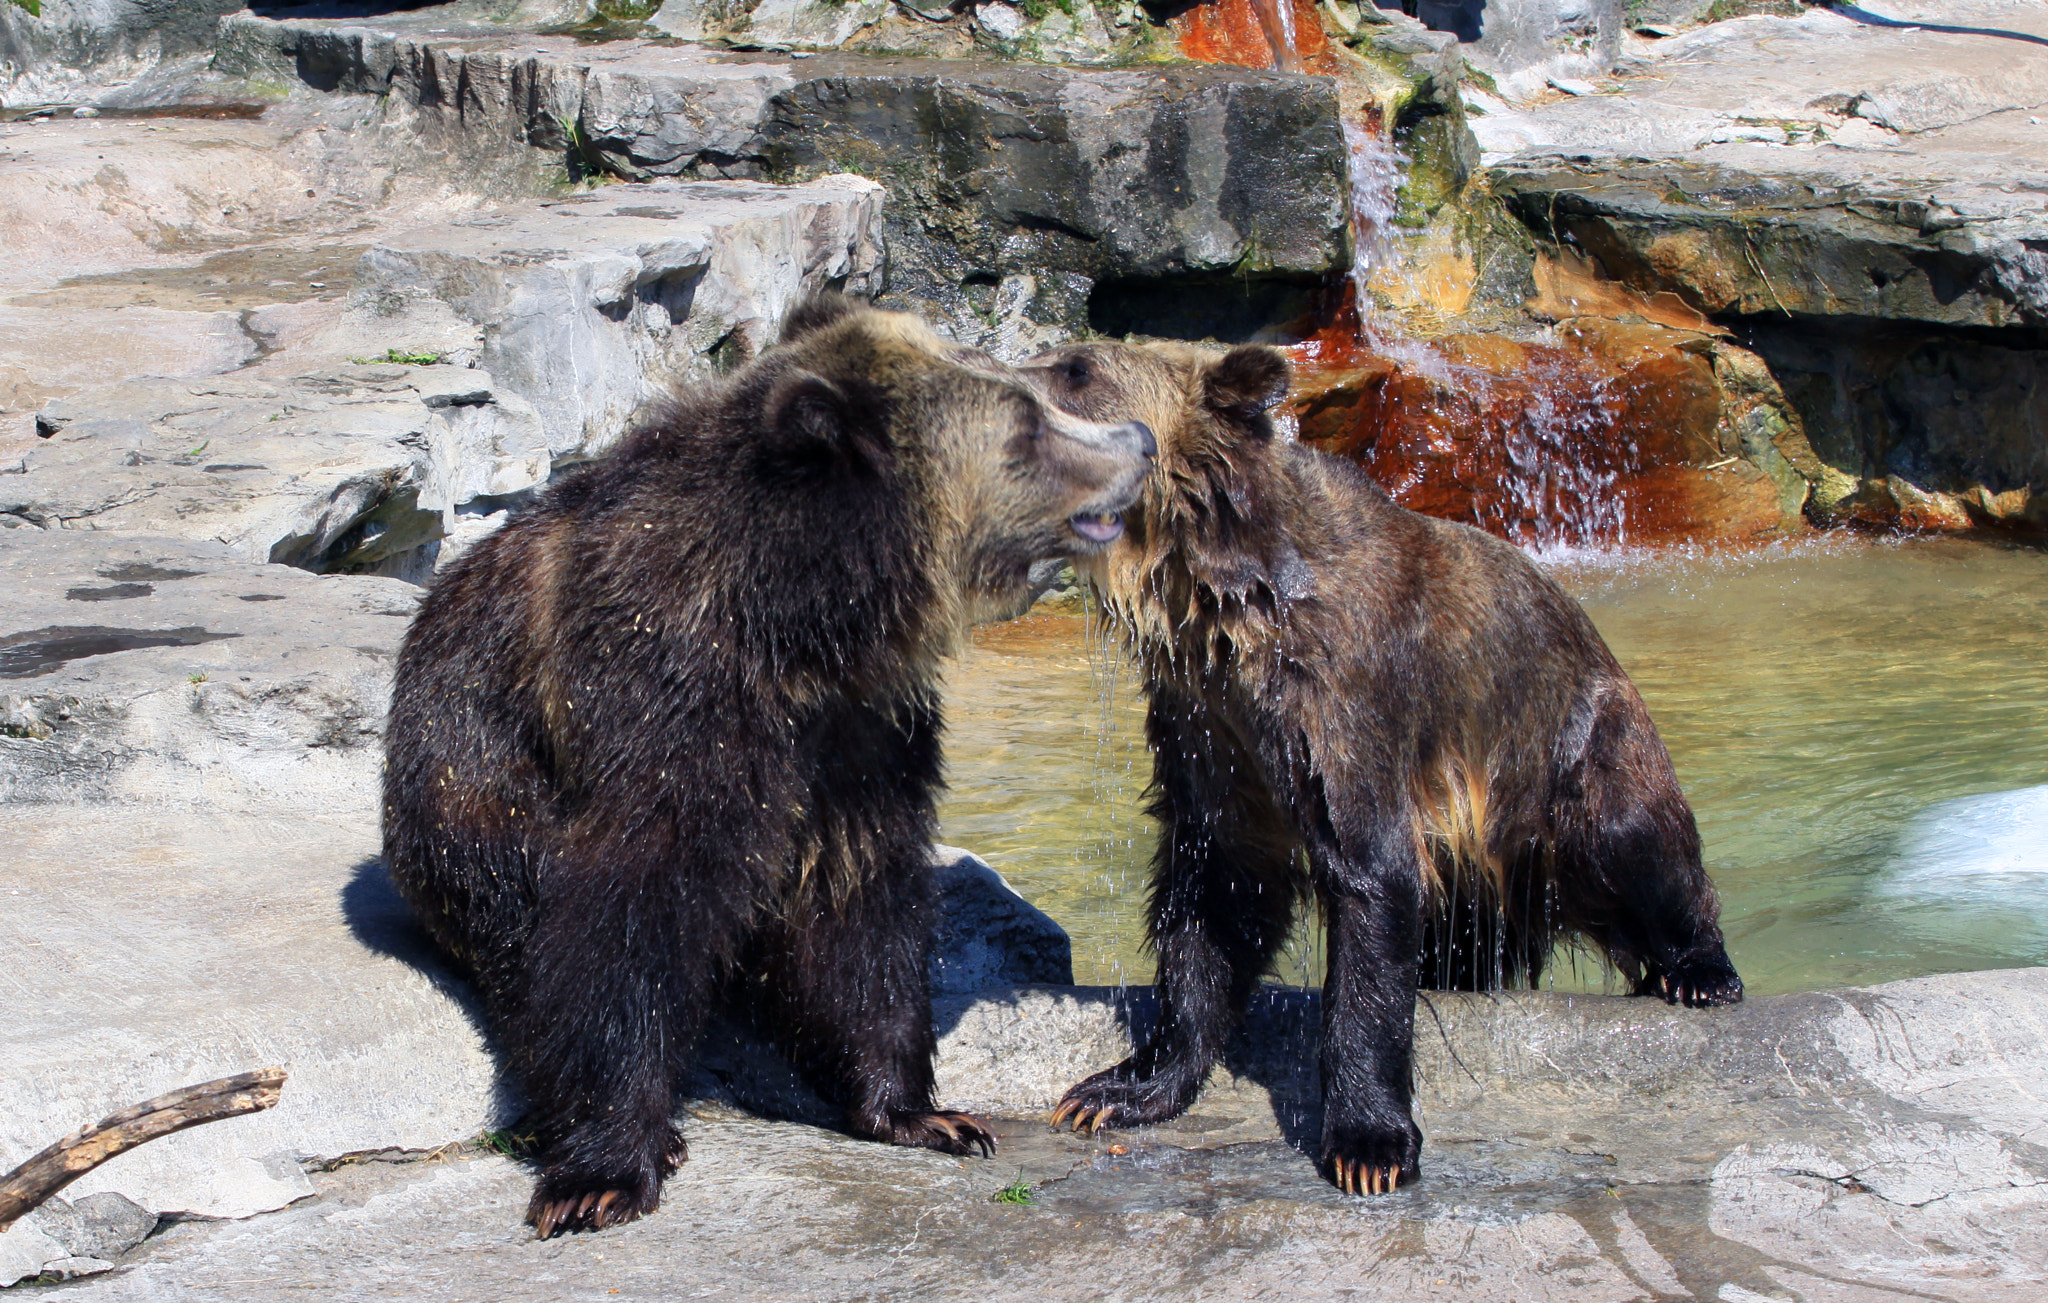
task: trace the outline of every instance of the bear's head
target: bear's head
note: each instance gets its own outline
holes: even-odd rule
[[[1154,432],[1159,450],[1139,504],[1125,515],[1125,530],[1105,548],[1075,561],[1119,619],[1150,627],[1169,610],[1189,610],[1196,585],[1231,603],[1270,601],[1284,589],[1296,565],[1281,529],[1288,513],[1270,498],[1270,465],[1280,447],[1270,413],[1288,394],[1291,377],[1285,355],[1266,345],[1242,345],[1225,349],[1167,342],[1137,343],[1099,342],[1065,346],[1034,358],[1020,369],[1037,390],[1062,409],[1095,421],[1138,420]]]
[[[1148,473],[1155,442],[1145,426],[1128,418],[1096,422],[1049,404],[1016,370],[938,337],[913,316],[873,309],[840,297],[813,298],[791,314],[780,344],[748,369],[746,400],[757,405],[769,471],[780,480],[859,490],[869,502],[888,495],[911,505],[930,576],[959,624],[1013,614],[1029,601],[1029,569],[1037,562],[1098,553],[1122,535],[1121,514],[1136,501]]]

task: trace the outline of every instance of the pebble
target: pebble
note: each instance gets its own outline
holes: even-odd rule
[[[100,116],[99,110],[90,106],[80,106],[72,111],[71,116],[75,119],[88,119]]]

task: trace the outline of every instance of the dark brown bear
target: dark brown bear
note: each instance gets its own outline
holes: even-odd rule
[[[1410,1109],[1414,992],[1420,982],[1472,989],[1537,979],[1559,935],[1575,933],[1598,946],[1639,993],[1699,1007],[1740,1000],[1742,986],[1725,953],[1693,816],[1641,699],[1579,606],[1514,547],[1469,527],[1425,518],[1396,505],[1356,467],[1277,436],[1267,413],[1288,391],[1286,360],[1271,348],[1101,344],[1056,350],[1027,371],[1056,403],[1091,419],[1143,419],[1157,432],[1160,456],[1122,540],[1081,565],[1145,676],[1155,768],[1150,807],[1164,825],[1150,890],[1150,938],[1158,956],[1158,1027],[1132,1058],[1073,1087],[1054,1116],[1079,1128],[1159,1122],[1188,1108],[1311,887],[1327,926],[1322,1049],[1324,1174],[1351,1193],[1390,1191],[1417,1174],[1421,1138]]]
[[[527,1215],[540,1234],[610,1225],[651,1211],[686,1147],[671,1121],[676,1093],[715,994],[726,982],[746,986],[790,1055],[861,1136],[959,1154],[991,1150],[992,1136],[964,1114],[935,1108],[927,963],[934,908],[927,866],[940,772],[939,658],[978,611],[1014,606],[1032,562],[1097,549],[1142,485],[1152,438],[1141,427],[1097,425],[1053,410],[1015,377],[951,349],[911,319],[828,300],[800,309],[780,346],[563,482],[449,569],[427,599],[401,650],[387,742],[384,842],[392,879],[432,935],[474,973],[496,1032],[523,1085],[545,1168]]]

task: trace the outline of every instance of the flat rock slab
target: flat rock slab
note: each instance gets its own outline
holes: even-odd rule
[[[455,529],[458,509],[476,499],[519,493],[545,481],[553,461],[535,410],[480,370],[445,365],[343,364],[275,379],[249,374],[182,379],[136,379],[51,401],[36,416],[37,439],[18,443],[0,473],[0,520],[70,532],[130,532],[224,543],[239,557],[318,569],[369,569],[399,559]]]
[[[2029,209],[2004,201],[1988,211],[1945,189],[1921,190],[1892,181],[1853,181],[1807,172],[1764,173],[1680,158],[1662,161],[1528,160],[1494,170],[1493,189],[1526,225],[1548,241],[1592,255],[1609,276],[1646,294],[1672,293],[1707,315],[1868,318],[1938,327],[2038,328],[2048,324],[2048,260],[2038,248],[2048,231],[2048,207],[2036,193]],[[2048,161],[2038,172],[2048,186]]]
[[[799,1123],[762,1121],[714,1101],[685,1117],[692,1152],[655,1217],[615,1231],[536,1243],[521,1223],[532,1173],[471,1149],[419,1164],[371,1163],[309,1174],[317,1198],[245,1223],[180,1223],[77,1292],[115,1299],[265,1299],[302,1287],[336,1298],[669,1298],[708,1289],[721,1298],[1127,1299],[1429,1297],[1510,1301],[1764,1298],[2018,1300],[2038,1297],[2048,1226],[2041,1111],[2044,970],[1903,982],[1866,991],[1762,1000],[1729,1016],[1685,1014],[1611,997],[1432,997],[1446,1021],[1422,1091],[1426,1175],[1395,1197],[1346,1198],[1319,1180],[1297,1142],[1231,1129],[1272,1104],[1229,1074],[1177,1125],[1087,1138],[1049,1132],[1029,1087],[989,1086],[1012,1101],[994,1162],[882,1148]],[[1083,1010],[1079,1025],[1116,1025],[1112,992],[1024,989],[974,1006],[1051,1019],[1032,1047],[1005,1050],[1026,1072],[1068,1054],[1060,1009]],[[993,1199],[1013,1183],[1030,1187],[1028,1206]],[[1810,1125],[1763,1111],[1788,1100]],[[970,1033],[956,1025],[942,1055]],[[1269,1007],[1266,1031],[1290,1015]]]
[[[338,801],[358,809],[380,772],[382,724],[396,652],[422,590],[394,579],[313,575],[297,568],[239,560],[225,545],[133,535],[22,528],[0,532],[0,797],[21,824],[43,823],[42,802],[62,801],[173,802],[232,814],[262,808],[320,812]]]

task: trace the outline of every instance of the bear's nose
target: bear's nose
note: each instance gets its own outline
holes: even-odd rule
[[[1157,441],[1150,427],[1141,421],[1130,421],[1124,428],[1124,433],[1135,445],[1140,454],[1149,459],[1156,458],[1158,450]]]

